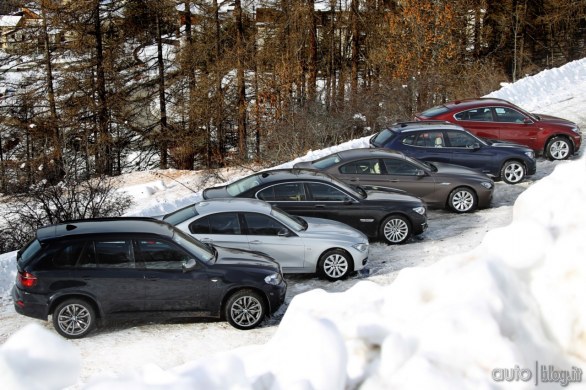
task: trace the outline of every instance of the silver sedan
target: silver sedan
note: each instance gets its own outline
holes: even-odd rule
[[[215,199],[202,201],[163,216],[164,220],[205,243],[222,246],[262,252],[274,258],[281,266],[284,273],[316,273],[320,276],[333,281],[344,278],[351,272],[361,270],[367,264],[369,245],[367,237],[362,233],[349,226],[339,222],[325,219],[292,216],[266,202],[253,199]]]

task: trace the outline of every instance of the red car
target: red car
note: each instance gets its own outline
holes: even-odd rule
[[[538,154],[552,160],[563,160],[578,152],[581,144],[581,133],[577,124],[567,120],[551,116],[529,113],[517,106],[505,100],[493,98],[479,98],[475,99],[458,100],[431,108],[415,115],[417,120],[445,120],[459,125],[476,135],[483,138],[508,141],[528,146]]]

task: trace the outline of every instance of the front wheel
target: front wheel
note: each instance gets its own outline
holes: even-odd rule
[[[339,280],[345,278],[353,269],[352,265],[353,263],[349,255],[345,252],[339,249],[334,249],[324,253],[320,258],[317,269],[318,275],[331,281]]]
[[[380,227],[380,236],[389,244],[401,244],[407,241],[410,236],[412,232],[411,224],[405,217],[398,215],[391,215],[384,220]]]
[[[478,199],[476,193],[472,190],[468,188],[464,187],[460,187],[455,189],[449,194],[448,201],[448,205],[450,209],[457,213],[464,213],[474,211],[477,207],[478,203]]]
[[[512,161],[506,161],[503,165],[501,169],[501,177],[504,182],[508,184],[516,184],[520,182],[525,178],[526,170],[524,164],[520,163],[521,162],[510,160]]]
[[[545,153],[547,158],[550,160],[563,160],[568,158],[572,153],[573,148],[570,142],[567,138],[561,137],[553,137],[547,144]]]
[[[244,289],[236,292],[229,298],[225,306],[224,316],[230,324],[236,328],[246,330],[254,328],[264,319],[266,312],[266,306],[264,298],[258,292],[248,289]]]
[[[60,335],[66,338],[73,339],[83,338],[92,331],[95,326],[96,318],[94,309],[88,302],[80,299],[69,299],[59,304],[53,313],[52,319],[54,327]]]

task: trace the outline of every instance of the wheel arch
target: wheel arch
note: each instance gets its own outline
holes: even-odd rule
[[[470,190],[472,192],[478,197],[478,193],[474,188],[467,184],[462,184],[460,185],[456,185],[449,189],[448,196],[447,196],[444,204],[444,208],[449,208],[450,196],[454,190],[462,188]],[[508,161],[510,160],[506,160],[505,162]],[[503,163],[504,166],[504,162]]]
[[[337,250],[339,250],[343,252],[348,255],[349,258],[352,263],[352,271],[356,271],[356,263],[354,258],[351,253],[347,250],[343,248],[339,247],[332,247],[325,250],[319,255],[318,260],[316,263],[314,272],[318,273],[318,266],[322,259],[324,255],[330,251]]]
[[[91,305],[95,313],[98,320],[103,320],[103,314],[101,308],[96,299],[88,295],[80,293],[70,293],[68,294],[64,294],[54,298],[51,302],[49,307],[48,314],[53,315],[56,307],[63,302],[67,300],[73,299],[77,299],[82,300],[86,302]]]
[[[563,133],[555,133],[550,135],[546,138],[546,139],[544,143],[543,148],[541,151],[542,155],[543,156],[547,157],[547,148],[550,142],[555,138],[563,138],[568,141],[572,148],[570,155],[574,154],[575,148],[576,146],[574,141],[571,136],[568,135]]]
[[[256,287],[250,286],[235,286],[227,291],[222,298],[221,303],[219,309],[219,316],[221,320],[226,320],[224,313],[226,305],[231,296],[239,291],[246,290],[250,290],[255,292],[259,294],[262,298],[267,309],[267,313],[271,313],[272,309],[270,306],[270,300],[266,293],[261,289]]]

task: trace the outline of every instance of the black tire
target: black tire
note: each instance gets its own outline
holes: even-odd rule
[[[546,147],[545,154],[546,158],[550,160],[563,160],[569,158],[573,153],[573,146],[571,142],[567,138],[558,136],[553,138],[548,142]]]
[[[264,297],[258,292],[248,289],[242,289],[231,295],[227,301],[224,310],[224,315],[228,322],[235,328],[245,330],[251,329],[259,325],[263,320],[267,311],[267,306]]]
[[[516,184],[522,181],[525,177],[526,173],[526,169],[524,164],[518,161],[514,160],[507,160],[503,165],[500,172],[500,176],[503,181],[508,184]]]
[[[319,276],[328,280],[333,281],[343,279],[349,275],[354,269],[353,262],[350,255],[345,251],[338,249],[334,249],[324,252],[321,256],[317,268],[317,272]]]
[[[477,209],[478,205],[478,198],[476,192],[471,189],[467,187],[457,187],[449,193],[448,202],[448,208],[453,211],[457,213],[464,213],[471,212]]]
[[[83,338],[95,328],[96,324],[96,318],[95,311],[91,304],[84,300],[80,299],[69,299],[60,303],[55,309],[52,316],[53,325],[57,332],[64,337],[70,339],[76,339]]]
[[[400,215],[391,215],[384,220],[381,224],[379,230],[379,235],[386,243],[391,244],[402,244],[408,240],[412,233],[412,229],[410,221],[407,218]]]

